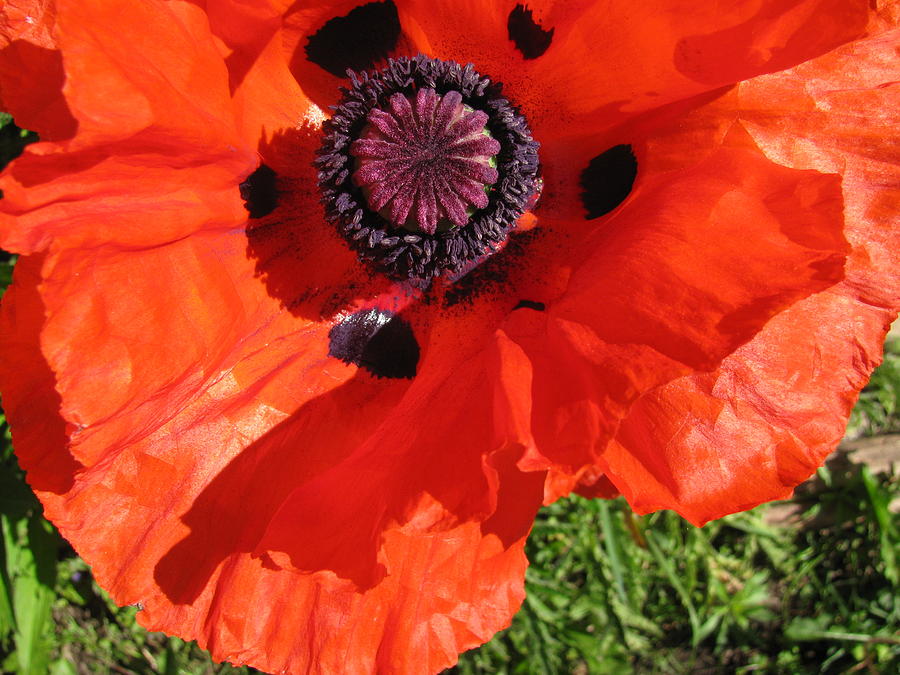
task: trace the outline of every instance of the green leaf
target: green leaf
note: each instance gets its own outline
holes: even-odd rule
[[[17,672],[24,674],[47,672],[50,666],[51,639],[53,634],[52,609],[59,539],[49,524],[39,514],[35,513],[25,519],[13,521],[1,514],[5,545],[7,549],[7,569],[12,586],[12,607],[15,621],[14,638],[17,661]]]
[[[49,674],[52,675],[78,675],[76,668],[71,662],[65,659],[57,659],[50,665]]]
[[[4,642],[9,634],[15,630],[16,624],[13,602],[13,585],[10,573],[10,564],[9,560],[14,550],[15,542],[12,536],[9,521],[0,514],[0,529],[2,529],[2,537],[0,537],[0,642]]]
[[[18,472],[14,472],[8,465],[0,465],[0,512],[14,521],[24,518],[27,514],[36,510],[39,506],[38,502],[32,491],[24,481],[23,477]]]
[[[598,503],[602,531],[610,568],[612,572],[615,589],[622,603],[626,605],[630,604],[624,581],[625,571],[621,559],[620,548],[617,529],[613,523],[608,502],[601,499]]]
[[[701,624],[694,605],[680,577],[669,558],[663,554],[656,542],[656,534],[648,530],[645,534],[647,544],[652,555],[662,570],[681,601],[687,612],[692,631],[692,646],[696,647],[701,640],[700,634]]]
[[[884,565],[886,578],[895,584],[900,583],[900,573],[898,573],[897,557],[897,535],[889,508],[891,496],[887,491],[882,489],[869,470],[867,466],[862,466],[861,471],[861,478],[866,490],[878,527],[881,555]]]

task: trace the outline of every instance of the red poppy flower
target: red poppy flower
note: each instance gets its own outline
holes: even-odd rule
[[[697,523],[789,494],[837,444],[854,398],[879,359],[881,340],[898,307],[896,206],[899,201],[897,6],[857,0],[758,0],[708,8],[676,0],[652,3],[532,2],[245,2],[20,0],[3,7],[0,91],[3,106],[42,137],[2,175],[0,246],[22,254],[3,304],[0,382],[19,457],[49,516],[120,604],[139,604],[142,625],[196,640],[218,658],[280,672],[437,671],[508,624],[523,597],[524,541],[538,507],[574,490],[599,497],[622,493],[638,512],[672,508]],[[430,179],[404,153],[427,135],[443,161]],[[382,73],[349,81],[345,69]]]

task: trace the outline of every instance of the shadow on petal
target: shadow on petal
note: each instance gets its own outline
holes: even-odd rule
[[[743,22],[717,31],[684,37],[677,43],[673,58],[675,66],[679,72],[697,82],[715,86],[744,80],[759,74],[779,71],[825,53],[863,32],[868,18],[866,3],[861,1],[850,3],[843,0],[814,0],[787,3],[794,6],[786,11],[783,2],[766,2],[755,15]],[[797,30],[798,20],[802,21],[803,30]]]
[[[303,490],[322,491],[336,468],[348,460],[364,438],[372,433],[384,414],[403,394],[410,384],[407,380],[380,381],[366,375],[360,375],[336,389],[311,401],[249,446],[206,487],[182,519],[191,529],[191,534],[170,550],[156,566],[155,579],[165,594],[176,604],[189,604],[198,596],[220,564],[231,555],[256,551],[265,532],[284,504],[292,495]],[[321,494],[320,507],[294,530],[291,551],[296,557],[295,565],[315,569],[329,569],[339,577],[351,579],[358,587],[371,587],[384,573],[375,556],[378,530],[371,521],[376,509],[366,509],[347,522],[343,522],[338,530],[346,551],[329,545],[329,529],[334,528],[337,514],[327,514],[326,494]],[[345,487],[337,486],[338,496],[351,490],[350,481],[364,478],[344,473]],[[351,410],[354,415],[354,424],[331,424]]]
[[[312,164],[320,140],[316,128],[286,129],[260,145],[260,154],[276,173],[276,206],[268,215],[250,222],[247,231],[247,256],[256,261],[256,273],[264,282],[270,296],[277,299],[293,314],[317,321],[331,318],[339,312],[349,310],[358,298],[373,298],[389,290],[392,284],[386,277],[374,274],[360,262],[334,227],[325,221],[316,181],[316,172]]]
[[[62,94],[65,77],[61,52],[38,46],[23,40],[14,40],[0,50],[0,94],[4,111],[12,113],[21,127],[39,131],[43,140],[60,141],[73,137],[79,125],[72,115]],[[40,87],[33,85],[39,82]]]
[[[72,490],[77,474],[85,468],[68,451],[67,424],[60,414],[61,400],[56,390],[56,379],[41,351],[40,336],[44,323],[44,304],[39,292],[40,272],[45,255],[22,257],[17,263],[13,284],[4,295],[0,320],[1,348],[5,356],[0,367],[4,407],[9,418],[13,419],[12,429],[18,456],[22,467],[28,474],[28,482],[37,491],[62,495]]]
[[[455,368],[450,378],[435,361],[415,379],[377,379],[361,371],[342,385],[314,399],[248,446],[203,489],[181,520],[191,529],[190,534],[170,549],[155,566],[155,581],[174,604],[191,604],[236,555],[249,553],[268,567],[308,574],[327,572],[352,582],[361,592],[378,585],[388,572],[382,558],[386,533],[401,526],[405,531],[442,532],[467,522],[479,523],[483,534],[495,534],[507,548],[526,534],[542,498],[543,472],[524,473],[515,468],[523,449],[516,439],[495,432],[511,412],[495,408],[494,395],[500,384],[484,374],[498,367],[498,351],[490,348]],[[500,513],[500,502],[518,505]]]

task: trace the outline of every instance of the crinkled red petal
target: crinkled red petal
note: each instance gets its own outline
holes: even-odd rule
[[[70,138],[75,132],[78,123],[70,114],[62,93],[62,88],[65,76],[61,58],[54,35],[55,19],[55,3],[50,0],[13,0],[0,7],[0,109],[12,114],[22,128],[42,130],[44,140],[59,140]],[[41,87],[33,87],[34,82],[41,82]]]
[[[229,0],[210,4],[207,9],[211,31],[223,44],[223,53],[238,126],[247,143],[256,147],[265,161],[270,162],[264,146],[278,141],[281,135],[301,127],[318,127],[326,117],[327,103],[316,107],[305,90],[309,86],[291,73],[285,53],[285,13],[289,11],[289,2],[244,3]],[[312,6],[317,6],[319,18],[327,11],[326,3],[307,3],[304,12],[312,12]],[[332,86],[332,101],[336,98],[336,87]]]
[[[0,377],[21,460],[52,518],[120,603],[141,603],[143,624],[198,640],[220,658],[276,670],[372,670],[406,662],[412,671],[441,669],[509,623],[523,596],[524,540],[541,500],[543,476],[515,467],[529,439],[518,347],[492,330],[508,301],[487,300],[485,322],[472,322],[464,310],[412,309],[408,318],[423,349],[416,381],[379,379],[328,355],[330,328],[362,299],[398,313],[405,309],[404,292],[372,280],[323,220],[311,177],[312,134],[302,128],[264,138],[259,148],[281,174],[279,210],[247,228],[237,186],[253,165],[230,124],[218,51],[191,4],[139,5],[112,27],[93,5],[83,7],[80,24],[68,3],[60,3],[63,53],[78,39],[79,54],[67,60],[66,97],[80,130],[72,142],[42,145],[12,166],[4,207],[22,219],[6,240],[22,251],[48,250],[45,256],[23,259],[3,310],[5,358]],[[127,45],[133,62],[159,54],[160,70],[128,83],[119,46],[98,52],[108,42]],[[263,118],[238,91],[235,106],[244,136],[281,125]],[[106,87],[119,88],[135,114],[118,123],[118,99],[105,108],[100,97]],[[166,62],[178,51],[194,55],[181,64]],[[98,79],[98,91],[81,85],[81,77]],[[252,73],[236,87],[236,91],[257,81]]]
[[[636,511],[644,513],[661,509],[673,509],[697,525],[769,501],[789,497],[794,487],[814,473],[842,438],[850,410],[873,368],[880,362],[883,338],[896,312],[875,308],[861,301],[843,284],[839,289],[818,294],[790,308],[768,323],[761,334],[729,357],[715,373],[678,379],[646,395],[632,409],[598,464]]]
[[[416,380],[381,380],[327,356],[329,322],[290,313],[259,278],[242,233],[194,236],[156,249],[121,254],[114,250],[60,252],[47,257],[38,286],[43,307],[30,322],[17,320],[18,302],[6,303],[5,364],[20,363],[20,353],[39,354],[38,336],[46,362],[39,371],[5,367],[0,375],[9,403],[17,450],[29,471],[54,456],[60,459],[54,479],[65,488],[41,493],[48,513],[120,604],[142,603],[144,625],[200,640],[219,658],[270,669],[336,668],[342,662],[364,672],[404,658],[412,671],[441,669],[506,625],[522,598],[523,542],[541,500],[543,474],[521,472],[515,465],[530,440],[521,377],[525,355],[505,337],[455,331],[453,319],[430,321],[409,316],[424,349]],[[68,440],[35,432],[42,419],[19,413],[28,403],[19,397],[48,382],[34,382],[35,372],[56,372],[56,416],[65,418]],[[11,296],[35,295],[35,268],[26,263]]]
[[[505,83],[508,94],[524,110],[539,141],[558,134],[580,136],[585,128],[609,127],[644,111],[761,74],[785,69],[821,54],[863,34],[869,17],[867,0],[820,0],[744,2],[704,6],[682,0],[653,3],[542,0],[522,4],[514,1],[434,3],[426,0],[397,0],[401,22],[416,47],[427,54],[464,63],[472,62],[485,73]],[[542,56],[526,60],[509,37],[507,26],[509,14],[517,4],[527,6],[543,30],[554,30],[550,46]]]
[[[696,523],[785,496],[820,465],[842,436],[851,405],[880,357],[883,337],[900,304],[897,273],[900,230],[895,204],[899,202],[900,161],[879,130],[900,125],[900,71],[895,60],[897,33],[882,26],[875,37],[850,44],[795,69],[750,80],[726,96],[689,115],[651,139],[647,153],[653,171],[682,167],[701,155],[739,133],[774,160],[792,167],[842,173],[846,238],[852,246],[842,284],[799,303],[771,321],[756,338],[726,359],[714,373],[682,378],[649,393],[633,407],[598,470],[607,472],[637,510],[675,509]]]
[[[240,222],[244,211],[234,185],[253,170],[258,158],[239,142],[228,97],[227,74],[206,26],[205,14],[193,3],[137,4],[123,1],[120,5],[56,2],[55,33],[60,53],[18,41],[17,54],[23,49],[44,49],[34,68],[65,67],[65,76],[19,83],[23,101],[34,101],[35,91],[65,94],[65,107],[53,105],[46,112],[51,139],[62,125],[77,121],[78,136],[70,140],[32,145],[0,178],[4,198],[0,204],[0,247],[25,254],[45,249],[53,239],[68,245],[115,243],[129,247],[152,246],[182,237],[201,227],[230,227]],[[148,222],[144,214],[151,210],[159,214],[155,222]],[[0,86],[6,87],[10,81],[0,69]],[[113,227],[109,214],[124,216]],[[40,124],[34,128],[44,135],[40,118],[27,118]]]
[[[567,292],[544,313],[518,313],[510,317],[506,330],[526,349],[534,370],[532,425],[537,443],[536,454],[524,457],[522,467],[548,468],[570,477],[571,490],[585,466],[594,465],[632,403],[643,394],[666,381],[697,371],[710,370],[735,349],[752,338],[776,314],[801,299],[841,281],[848,247],[843,237],[839,182],[836,177],[783,168],[746,149],[723,149],[691,170],[660,175],[642,184],[623,207],[599,225],[579,257],[576,252]],[[548,502],[566,492],[549,491]]]
[[[900,128],[900,61],[897,57],[900,29],[894,28],[871,38],[847,45],[831,53],[790,70],[758,78],[741,84],[738,89],[737,112],[744,127],[767,156],[786,166],[841,174],[848,226],[848,239],[853,246],[853,282],[859,292],[874,302],[887,306],[900,306],[900,275],[884,272],[900,269],[900,248],[897,238],[900,227],[900,144],[890,130]]]

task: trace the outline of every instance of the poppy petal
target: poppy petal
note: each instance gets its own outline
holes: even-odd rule
[[[444,377],[442,366],[423,363],[423,374],[414,381],[376,379],[326,356],[320,329],[288,316],[268,323],[248,313],[248,299],[199,287],[186,262],[201,250],[228,264],[225,274],[204,263],[211,276],[229,279],[221,287],[250,288],[253,281],[237,278],[236,269],[248,267],[242,251],[188,240],[167,246],[165,253],[143,252],[120,261],[95,258],[76,268],[66,252],[42,269],[51,276],[40,284],[49,319],[41,337],[45,352],[56,369],[71,452],[78,462],[74,475],[57,461],[56,479],[71,486],[63,494],[41,493],[48,513],[120,604],[142,603],[139,620],[148,627],[197,639],[219,658],[275,670],[305,670],[312,663],[347,664],[365,672],[392,663],[427,664],[431,671],[453,664],[458,652],[481,643],[508,623],[522,598],[523,544],[541,498],[543,475],[522,473],[514,466],[529,438],[523,427],[521,369],[528,366],[520,349],[500,336]],[[119,404],[115,346],[131,316],[105,316],[100,302],[78,304],[88,310],[76,318],[56,303],[68,296],[60,277],[119,266],[121,275],[147,264],[165,270],[165,260],[185,274],[169,282],[187,284],[178,297],[192,296],[210,309],[184,307],[168,324],[152,314],[134,330],[143,334],[148,349],[159,349],[177,326],[183,356],[157,353],[156,363],[199,361],[212,376],[205,381],[192,374],[158,385],[138,365],[147,356],[132,350],[134,369],[123,379],[142,379],[144,388],[156,387],[153,413]],[[257,328],[237,345],[238,361],[229,367],[219,354],[184,350],[234,341],[233,336],[206,335],[202,317],[215,308],[241,313],[223,321]],[[17,449],[28,467],[45,455],[68,456],[64,444],[32,432],[42,420],[24,415],[14,421]],[[32,373],[5,368],[2,376],[13,410],[20,410]],[[103,372],[67,359],[68,350],[77,347],[99,349]],[[139,311],[145,293],[132,285],[115,305],[115,312]],[[12,354],[25,342],[20,323],[6,320],[5,353]],[[425,361],[457,353],[450,345],[425,350]],[[176,409],[181,388],[193,388],[192,400]],[[353,425],[341,424],[349,408],[357,411]],[[306,640],[297,642],[296,625],[305,625]],[[470,399],[488,403],[473,411]]]
[[[724,149],[692,170],[657,178],[640,186],[623,208],[603,223],[585,248],[591,252],[577,266],[565,298],[553,308],[555,316],[589,325],[607,342],[619,344],[650,344],[658,351],[694,368],[707,368],[755,333],[774,311],[841,279],[848,247],[842,233],[842,203],[838,178],[813,172],[785,169],[750,151]]]
[[[336,2],[318,0],[314,2],[294,3],[283,13],[282,38],[283,60],[303,89],[304,94],[324,111],[334,104],[336,88],[347,85],[346,70],[375,70],[385,66],[387,57],[400,55],[413,56],[417,53],[409,50],[403,31],[404,27],[397,14],[397,8],[393,0],[340,0]]]
[[[854,278],[861,291],[880,305],[896,305],[900,296],[900,280],[894,275],[885,276],[882,271],[900,266],[899,249],[892,240],[899,225],[895,206],[900,200],[900,152],[890,136],[885,137],[882,131],[900,125],[900,67],[895,56],[895,45],[900,36],[897,27],[883,26],[877,35],[849,44],[791,70],[755,78],[685,114],[676,115],[678,120],[657,125],[639,151],[642,176],[682,169],[700,161],[718,148],[743,136],[743,147],[757,147],[776,163],[795,168],[841,174]]]
[[[738,113],[749,134],[767,156],[786,166],[841,174],[847,217],[850,224],[848,238],[853,246],[854,281],[868,298],[886,305],[900,305],[900,276],[883,274],[883,270],[900,270],[900,248],[895,240],[900,223],[897,207],[900,202],[900,145],[890,130],[900,127],[900,62],[897,57],[900,29],[894,28],[875,37],[850,44],[794,69],[742,83],[738,89]]]
[[[307,61],[314,63],[339,78],[345,77],[348,70],[358,72],[372,69],[377,63],[384,60],[394,49],[400,34],[400,26],[395,3],[391,0],[364,3],[352,8],[345,16],[336,16],[328,20],[313,34],[309,36],[303,50]]]
[[[696,4],[675,0],[661,4],[635,6],[630,2],[585,3],[584,12],[572,11],[563,3],[556,3],[544,13],[547,25],[555,27],[554,44],[543,58],[535,61],[534,79],[551,88],[544,93],[558,100],[563,113],[614,123],[634,114],[765,73],[784,69],[826,52],[864,33],[869,10],[865,1],[815,0],[786,4],[777,0],[732,3],[726,6],[699,8]],[[603,38],[603,50],[596,50],[597,35]]]
[[[326,116],[323,110],[328,107],[323,103],[321,108],[311,102],[309,95],[290,71],[285,53],[284,15],[288,4],[282,2],[250,3],[226,1],[209,4],[207,11],[210,29],[224,44],[223,54],[228,72],[228,80],[238,125],[247,143],[253,146],[272,142],[278,133],[301,126],[319,126]],[[305,12],[323,12],[326,3],[308,3]],[[265,161],[271,161],[259,147]],[[303,29],[310,29],[305,23]]]
[[[40,129],[44,140],[61,140],[72,137],[78,124],[68,110],[62,91],[65,75],[53,32],[55,21],[55,12],[51,3],[27,1],[6,2],[0,9],[0,108],[13,115],[21,126],[28,129]],[[41,87],[28,86],[35,82],[41,82]]]
[[[55,8],[52,0],[7,0],[0,10],[0,26],[2,26],[2,37],[0,41],[5,43],[21,39],[51,50],[56,48],[56,42],[53,34],[55,23]]]
[[[0,246],[23,254],[46,248],[53,237],[78,242],[117,242],[129,246],[154,245],[183,236],[200,227],[230,226],[244,216],[235,185],[253,169],[258,159],[240,147],[230,117],[224,68],[205,25],[204,15],[193,3],[168,3],[160,7],[125,3],[114,26],[107,20],[115,6],[60,2],[55,6],[60,48],[65,50],[65,90],[67,109],[78,122],[78,136],[70,142],[33,144],[3,175],[0,226]],[[162,206],[160,220],[147,228],[140,215],[158,203]],[[122,214],[116,228],[109,227],[109,213]],[[130,75],[140,62],[146,64],[139,79]]]
[[[523,108],[539,140],[558,134],[582,133],[583,127],[611,126],[641,112],[764,73],[782,70],[817,56],[863,34],[868,20],[868,3],[864,0],[803,0],[787,5],[779,0],[700,7],[684,0],[638,5],[632,2],[562,2],[556,1],[483,3],[473,0],[445,4],[415,0],[397,0],[402,25],[420,51],[464,63],[472,61],[487,74],[504,82],[511,98]],[[527,60],[508,36],[508,17],[525,5],[542,31],[552,31],[552,41],[541,56]]]
[[[56,4],[56,32],[58,48],[65,53],[66,81],[64,87],[68,106],[79,121],[79,139],[82,143],[117,140],[151,128],[169,131],[173,141],[180,139],[184,146],[217,144],[235,137],[229,116],[221,113],[230,110],[227,85],[227,74],[209,30],[205,12],[189,1],[132,3],[119,0],[101,3],[58,0]],[[142,78],[131,77],[136,68],[141,70]]]
[[[0,244],[6,250],[26,254],[46,249],[52,241],[74,245],[112,242],[131,247],[152,246],[177,239],[201,228],[231,228],[246,217],[237,185],[252,169],[256,160],[248,154],[204,151],[200,153],[183,153],[180,159],[186,162],[197,159],[191,172],[173,171],[172,163],[164,155],[131,153],[128,143],[102,146],[76,153],[58,152],[47,143],[33,144],[0,178],[4,197],[0,204]],[[158,217],[148,226],[146,213],[153,213]],[[109,219],[109,213],[116,213],[115,222]]]
[[[724,149],[692,169],[650,179],[581,246],[591,252],[577,259],[565,294],[542,313],[514,313],[506,330],[526,349],[534,369],[534,413],[532,422],[539,454],[523,459],[522,467],[551,468],[569,476],[571,490],[584,466],[592,465],[633,401],[646,391],[672,378],[715,368],[722,359],[760,330],[771,317],[795,302],[842,280],[847,245],[843,237],[839,183],[836,177],[782,168],[756,154],[740,149]]]
[[[32,452],[17,455],[20,465],[27,473],[29,483],[38,493],[63,494],[72,488],[75,474],[84,467],[67,451],[67,424],[59,414],[60,398],[55,388],[55,378],[40,350],[40,333],[44,324],[44,306],[39,290],[43,255],[21,257],[15,266],[13,284],[4,292],[0,315],[0,345],[6,357],[0,360],[0,379],[3,385],[3,407],[8,419],[13,421],[16,447],[31,448]],[[16,377],[15,373],[28,373],[28,377]]]
[[[845,235],[853,247],[845,268],[846,278],[839,286],[799,302],[768,324],[758,336],[727,358],[715,373],[682,378],[649,393],[633,407],[601,464],[637,511],[673,508],[696,524],[773,499],[784,498],[821,463],[842,437],[850,407],[880,357],[883,338],[900,302],[897,275],[883,273],[898,266],[897,192],[900,181],[897,152],[877,129],[896,127],[900,100],[899,73],[895,57],[897,36],[895,29],[843,47],[795,69],[750,80],[703,111],[683,117],[675,147],[686,147],[684,140],[725,136],[720,130],[739,127],[772,159],[796,168],[841,173],[846,216]],[[673,137],[665,133],[655,149],[664,150]]]
[[[644,396],[630,411],[598,465],[639,513],[671,508],[698,526],[729,513],[746,510],[764,502],[790,497],[793,488],[817,470],[842,438],[850,410],[873,368],[880,362],[883,339],[895,313],[861,302],[844,284],[840,290],[823,292],[796,304],[771,321],[756,338],[727,358],[715,373],[680,378]]]

